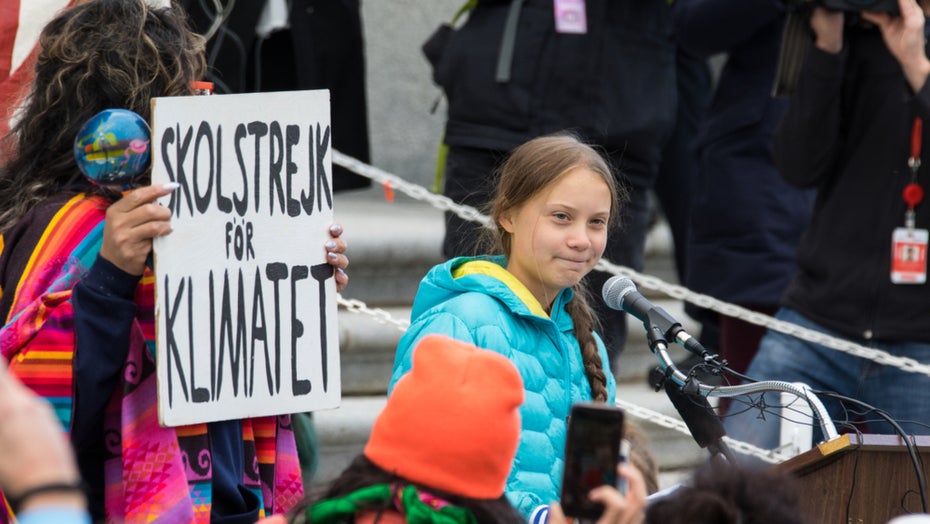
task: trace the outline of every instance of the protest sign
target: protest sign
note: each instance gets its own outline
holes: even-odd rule
[[[333,217],[329,96],[328,90],[158,98],[153,101],[152,132],[153,184],[179,183],[173,194],[158,201],[172,210],[172,233],[155,240],[154,248],[158,397],[159,421],[167,426],[337,408],[341,398],[338,333],[333,267],[326,262],[325,244]]]

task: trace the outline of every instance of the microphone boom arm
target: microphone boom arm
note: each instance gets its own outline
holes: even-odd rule
[[[825,407],[809,386],[803,383],[772,380],[731,386],[714,386],[702,383],[695,378],[687,376],[678,369],[668,354],[666,341],[658,339],[652,340],[653,330],[649,330],[648,334],[651,348],[658,360],[667,380],[671,380],[686,391],[706,397],[714,397],[727,398],[746,394],[761,393],[772,391],[791,393],[805,400],[818,420],[826,441],[834,440],[839,435]]]
[[[688,351],[699,356],[706,362],[714,361],[717,356],[711,354],[693,337],[688,334],[679,322],[661,307],[652,307],[647,310],[643,321],[643,325],[647,332],[651,348],[654,340],[671,341],[677,341]]]

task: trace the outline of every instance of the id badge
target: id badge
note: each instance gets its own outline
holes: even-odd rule
[[[891,281],[896,284],[922,284],[926,283],[927,269],[928,230],[900,227],[893,231],[892,244]]]
[[[555,28],[558,33],[575,34],[586,34],[587,28],[585,0],[554,0],[554,6]]]

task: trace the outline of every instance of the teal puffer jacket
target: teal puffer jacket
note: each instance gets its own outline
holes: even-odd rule
[[[583,368],[581,352],[574,334],[573,322],[564,306],[574,295],[570,289],[563,290],[553,304],[551,318],[535,314],[531,308],[540,309],[535,299],[521,300],[529,293],[523,288],[516,289],[498,278],[499,274],[513,277],[502,268],[507,264],[503,257],[460,257],[432,268],[420,283],[411,314],[411,326],[399,342],[392,373],[391,386],[411,367],[413,349],[421,338],[429,334],[442,334],[499,352],[511,360],[521,374],[526,391],[525,401],[521,409],[522,426],[518,450],[507,484],[506,493],[512,504],[527,516],[537,507],[559,499],[568,416],[573,403],[591,401],[591,389]],[[607,379],[608,402],[614,403],[616,386],[605,348],[599,337],[595,335]],[[472,261],[494,262],[490,272],[468,274],[454,279],[453,271]]]

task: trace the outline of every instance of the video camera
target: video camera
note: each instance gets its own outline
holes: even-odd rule
[[[886,12],[894,16],[899,15],[898,0],[820,0],[823,6],[830,9],[856,12],[865,11]]]
[[[778,97],[790,95],[797,81],[804,55],[811,38],[811,32],[809,24],[810,15],[814,7],[820,6],[833,10],[858,13],[864,11],[885,12],[895,17],[900,15],[897,0],[786,0],[787,15],[783,31],[780,51],[772,95]]]

